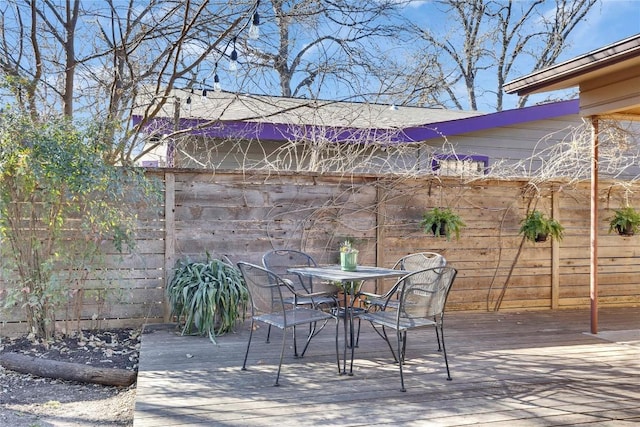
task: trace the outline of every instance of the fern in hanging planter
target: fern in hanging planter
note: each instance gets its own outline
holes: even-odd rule
[[[444,236],[449,242],[454,234],[457,241],[460,236],[460,232],[466,225],[459,215],[449,208],[440,208],[436,207],[424,213],[420,225],[425,233],[431,233],[437,237]]]
[[[614,215],[609,220],[609,233],[615,230],[621,235],[626,236],[631,236],[639,232],[640,232],[640,213],[632,207],[628,206],[614,211]]]
[[[541,212],[534,209],[533,211],[529,212],[521,222],[519,233],[529,240],[535,242],[545,242],[548,237],[561,241],[564,236],[564,227],[555,219],[547,217]]]
[[[182,335],[189,335],[194,334],[207,335],[214,342],[216,336],[232,331],[240,317],[245,316],[248,299],[248,292],[240,271],[235,267],[220,260],[211,258],[207,252],[207,258],[205,262],[178,261],[173,278],[167,288],[167,292],[172,314],[182,326]]]

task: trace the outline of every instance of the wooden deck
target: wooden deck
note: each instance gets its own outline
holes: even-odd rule
[[[255,333],[247,371],[240,371],[248,334],[246,328],[235,334],[219,337],[215,346],[207,338],[178,336],[174,330],[150,328],[143,336],[139,368],[134,427],[157,426],[304,426],[313,425],[346,426],[382,425],[431,426],[538,426],[571,425],[626,426],[640,424],[640,312],[639,308],[600,309],[598,337],[589,334],[589,310],[571,310],[511,313],[448,313],[446,319],[447,346],[453,381],[446,381],[442,355],[436,351],[435,335],[431,329],[410,337],[405,374],[406,393],[400,392],[399,374],[386,345],[368,325],[364,325],[352,376],[338,376],[336,364],[333,327],[326,328],[315,338],[303,360],[294,358],[291,350],[285,355],[280,387],[273,387],[281,336],[278,330],[269,345],[264,342],[265,327]]]

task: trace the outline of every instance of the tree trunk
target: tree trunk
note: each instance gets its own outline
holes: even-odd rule
[[[103,368],[74,363],[56,361],[28,356],[17,353],[8,352],[0,355],[0,363],[4,368],[18,372],[31,374],[42,377],[55,378],[73,381],[94,383],[113,386],[128,386],[136,382],[137,372],[128,370],[111,368]]]

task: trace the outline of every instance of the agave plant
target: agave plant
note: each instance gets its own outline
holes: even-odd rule
[[[212,259],[207,252],[206,262],[195,262],[179,260],[172,279],[167,289],[168,297],[171,309],[171,314],[177,318],[179,323],[183,323],[182,334],[194,334],[207,335],[215,343],[215,336],[231,331],[240,317],[245,315],[248,299],[248,292],[240,271],[235,267],[218,259]]]

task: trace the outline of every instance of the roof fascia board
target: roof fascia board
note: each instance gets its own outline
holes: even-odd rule
[[[430,124],[424,127],[408,128],[403,131],[411,141],[421,141],[435,138],[451,136],[480,131],[500,127],[513,126],[521,123],[545,120],[568,115],[578,114],[579,110],[579,100],[575,99],[503,111],[484,115],[461,119]]]
[[[579,100],[569,100],[493,113],[461,119],[432,123],[424,126],[407,128],[400,130],[323,127],[320,132],[311,125],[297,125],[257,122],[231,121],[213,123],[200,119],[180,118],[179,129],[189,129],[189,134],[215,138],[236,138],[281,141],[318,137],[334,142],[376,141],[381,144],[414,143],[431,139],[462,134],[535,121],[543,120],[579,113]],[[157,118],[150,121],[145,127],[146,132],[159,135],[174,133],[174,122],[168,118]],[[134,126],[141,121],[141,116],[134,116]]]
[[[590,52],[570,60],[539,70],[503,85],[505,92],[509,94],[515,93],[520,96],[544,91],[568,88],[578,86],[580,82],[573,82],[572,80],[589,73],[621,62],[640,55],[640,34],[633,36],[615,43]]]

